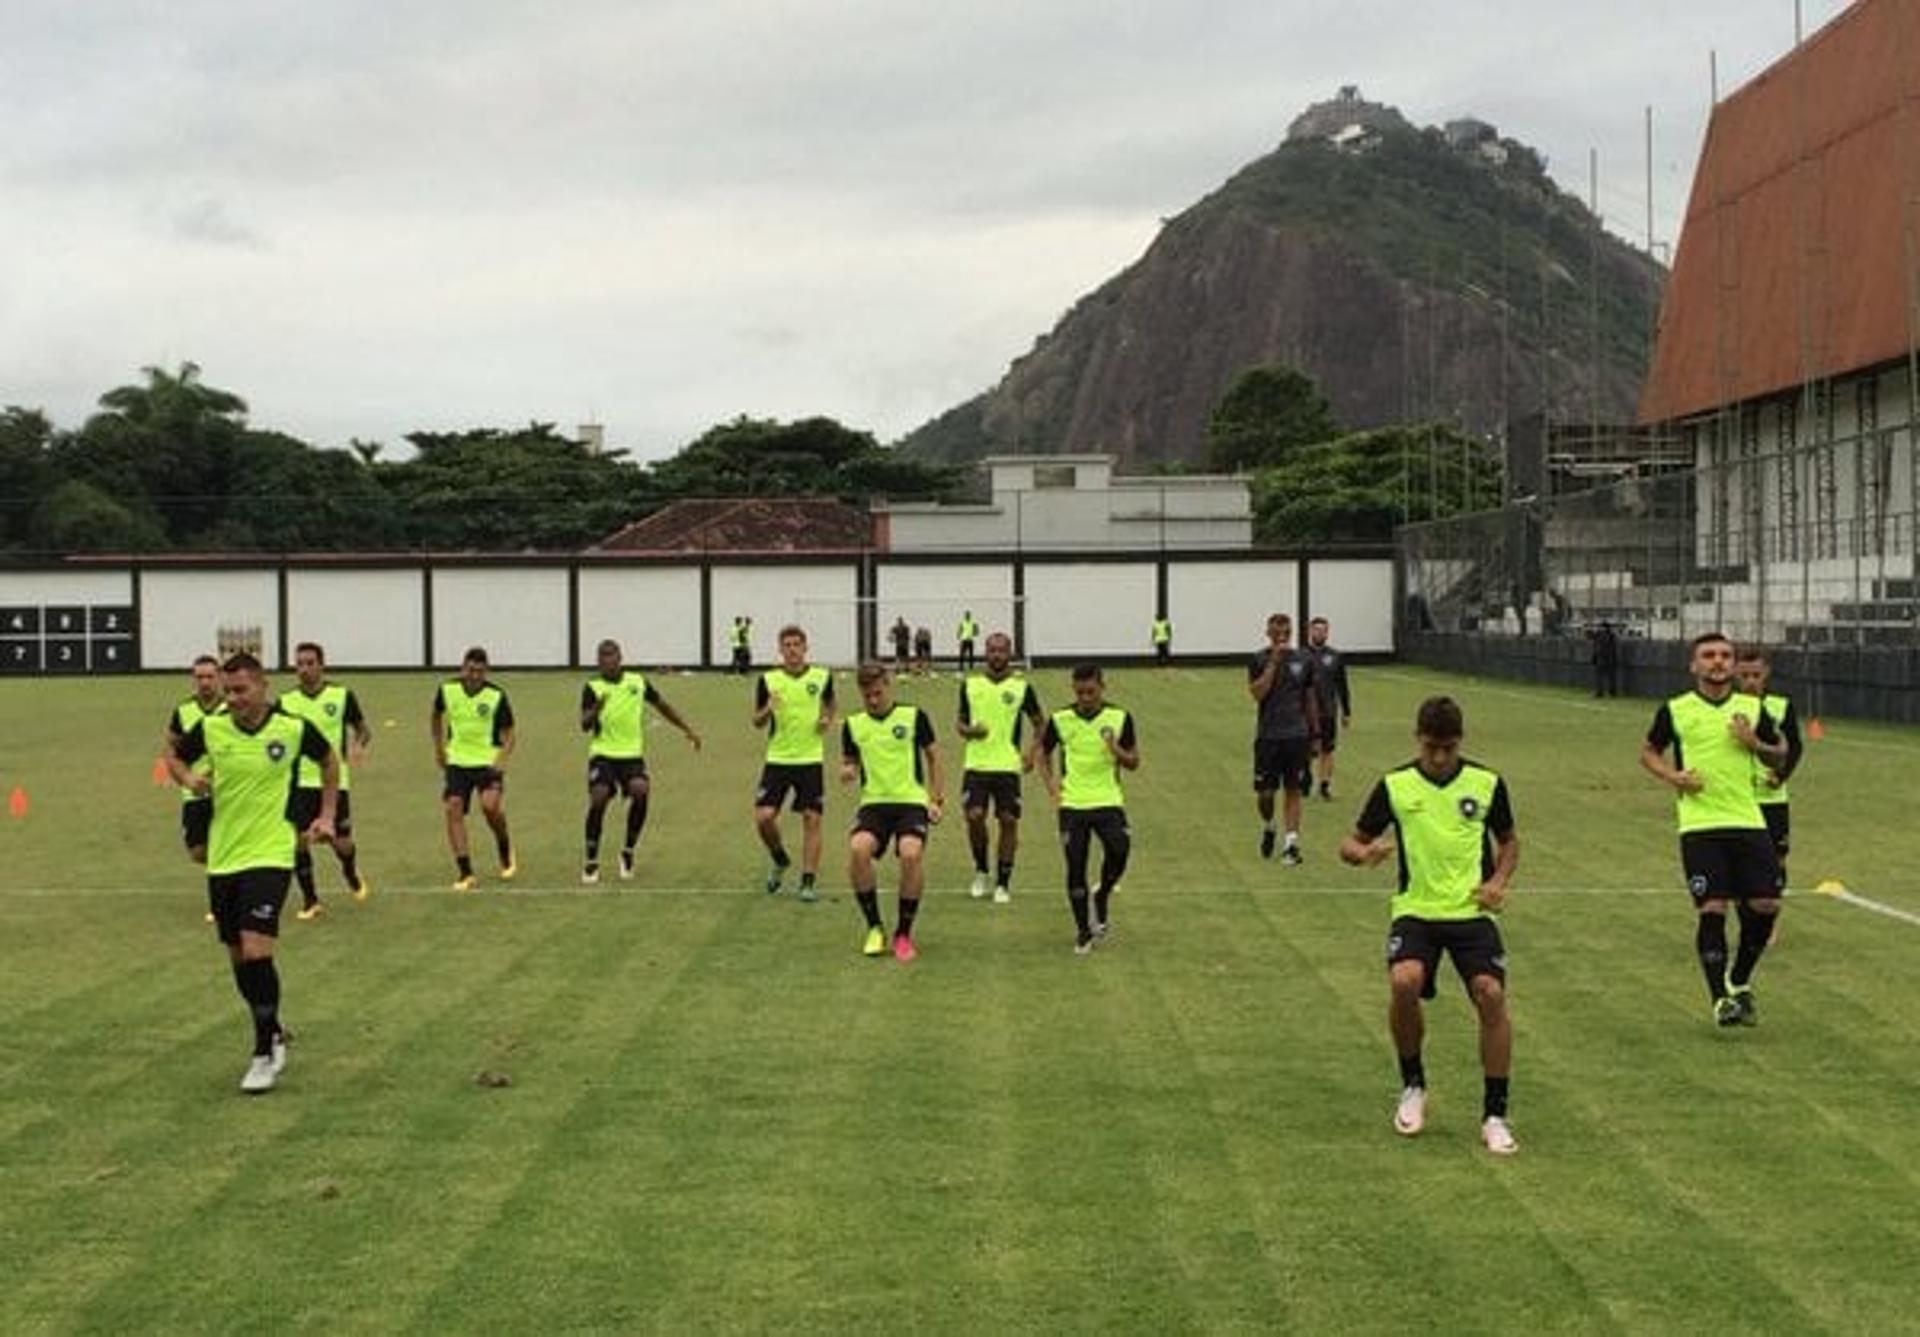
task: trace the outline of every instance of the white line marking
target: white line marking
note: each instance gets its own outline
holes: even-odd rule
[[[1915,925],[1920,925],[1920,915],[1876,901],[1849,891],[1843,891],[1835,893],[1821,893],[1829,898]]]
[[[456,893],[443,885],[382,885],[364,906],[343,894],[323,899],[328,906],[351,913],[378,903],[384,897],[430,896],[455,901],[490,898],[575,897],[587,899],[635,896],[688,897],[706,896],[764,898],[770,901],[797,899],[791,887],[773,898],[754,886],[652,887],[641,885],[483,885],[472,892]],[[1185,886],[1151,887],[1130,884],[1125,891],[1157,898],[1172,896],[1226,896],[1338,898],[1351,897],[1387,899],[1391,894],[1388,886],[1319,886],[1203,887]],[[100,898],[166,896],[191,899],[204,894],[198,887],[44,887],[0,888],[0,899],[50,899],[64,897],[96,897]],[[1511,893],[1517,898],[1539,897],[1685,896],[1683,887],[1515,886]],[[931,889],[927,894],[941,898],[965,896],[965,887]],[[822,886],[822,897],[848,895],[844,887]],[[1028,891],[1025,899],[1053,894]]]

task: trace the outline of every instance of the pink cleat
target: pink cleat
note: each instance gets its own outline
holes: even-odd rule
[[[893,953],[897,961],[904,963],[912,962],[918,955],[917,950],[911,937],[905,934],[896,934],[893,939]]]

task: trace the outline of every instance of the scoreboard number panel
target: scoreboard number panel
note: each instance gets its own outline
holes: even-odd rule
[[[132,605],[0,605],[0,675],[129,673],[139,670],[136,615]]]

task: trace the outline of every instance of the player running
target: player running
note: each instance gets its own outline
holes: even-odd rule
[[[808,663],[808,638],[804,628],[791,624],[782,628],[777,638],[781,664],[763,673],[756,683],[751,718],[754,727],[768,730],[764,762],[755,794],[754,816],[757,834],[769,852],[771,863],[764,886],[768,895],[780,892],[792,861],[780,832],[779,815],[788,797],[803,826],[799,900],[810,903],[818,900],[817,879],[823,840],[825,735],[832,731],[837,715],[832,674],[825,668]]]
[[[1303,795],[1311,788],[1313,743],[1319,733],[1318,690],[1313,656],[1292,646],[1292,621],[1286,613],[1274,613],[1266,621],[1268,644],[1252,656],[1248,665],[1248,689],[1258,708],[1254,749],[1254,782],[1257,810],[1263,824],[1259,850],[1263,858],[1272,858],[1275,845],[1275,790],[1284,789],[1285,841],[1281,856],[1284,864],[1296,866],[1303,862],[1298,840]]]
[[[589,886],[600,881],[599,851],[606,810],[616,793],[625,795],[627,804],[625,832],[619,856],[619,876],[623,881],[633,877],[635,852],[647,819],[651,784],[645,759],[645,716],[648,705],[683,733],[695,752],[703,745],[699,733],[663,698],[643,673],[625,668],[620,645],[607,638],[596,647],[598,673],[583,684],[579,705],[581,730],[589,734],[587,782],[589,801],[585,819],[585,851],[581,881]]]
[[[436,764],[443,772],[442,802],[448,840],[458,871],[452,890],[466,892],[476,889],[465,821],[475,792],[479,794],[483,817],[494,835],[502,880],[511,880],[517,873],[503,801],[505,767],[515,745],[514,715],[506,693],[490,681],[487,650],[476,646],[464,652],[460,674],[443,682],[434,695],[430,723]]]
[[[1039,768],[1048,793],[1058,809],[1058,821],[1066,859],[1067,893],[1076,928],[1075,954],[1085,955],[1110,932],[1110,902],[1125,872],[1132,847],[1119,773],[1138,769],[1140,758],[1133,718],[1128,711],[1107,701],[1102,670],[1089,662],[1072,670],[1073,707],[1052,712],[1040,742]],[[1089,896],[1089,853],[1094,838],[1102,845],[1100,882]],[[1060,752],[1060,775],[1056,781],[1051,758]]]
[[[357,848],[353,838],[349,788],[351,766],[362,760],[373,737],[355,693],[328,680],[323,647],[309,640],[295,646],[296,690],[281,695],[279,708],[316,726],[339,761],[338,794],[330,842],[352,897],[364,903],[372,889],[357,867]],[[294,868],[303,903],[295,918],[306,922],[318,918],[326,908],[317,891],[310,839],[304,834],[317,817],[321,785],[319,767],[304,761],[299,768],[291,815],[295,826],[302,834]]]
[[[995,904],[1008,904],[1019,837],[1022,769],[1032,769],[1031,745],[1022,748],[1022,723],[1032,723],[1036,737],[1046,722],[1032,684],[1012,667],[1012,637],[998,630],[985,639],[985,671],[967,674],[960,687],[957,732],[965,740],[962,785],[963,804],[975,870],[969,892],[975,900],[991,895]],[[998,859],[989,885],[988,805],[992,806],[998,829]]]
[[[1329,644],[1330,622],[1323,616],[1316,616],[1308,623],[1308,651],[1315,661],[1316,705],[1319,718],[1316,766],[1319,793],[1322,800],[1330,800],[1338,735],[1341,728],[1350,727],[1352,706],[1345,657]]]
[[[1780,867],[1782,892],[1784,896],[1790,847],[1790,817],[1788,779],[1795,772],[1804,753],[1797,712],[1789,696],[1769,693],[1772,665],[1765,646],[1753,645],[1739,651],[1735,671],[1740,692],[1758,698],[1784,741],[1787,750],[1778,765],[1761,767],[1756,774],[1756,796]]]
[[[891,945],[895,958],[905,964],[918,956],[912,932],[924,884],[924,853],[930,825],[938,820],[943,806],[943,780],[933,727],[927,715],[912,705],[894,703],[890,672],[879,662],[867,662],[857,673],[864,709],[849,716],[842,727],[842,783],[860,782],[860,803],[849,840],[849,875],[853,893],[867,924],[862,954],[874,958],[887,952],[887,941],[879,910],[875,862],[893,844],[899,861],[898,919]]]

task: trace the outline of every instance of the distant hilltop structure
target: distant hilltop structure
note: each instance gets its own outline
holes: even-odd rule
[[[1341,87],[1335,98],[1310,105],[1289,125],[1284,142],[1326,141],[1338,147],[1356,147],[1389,131],[1412,129],[1411,125],[1397,109],[1386,104],[1367,101],[1355,84]]]

